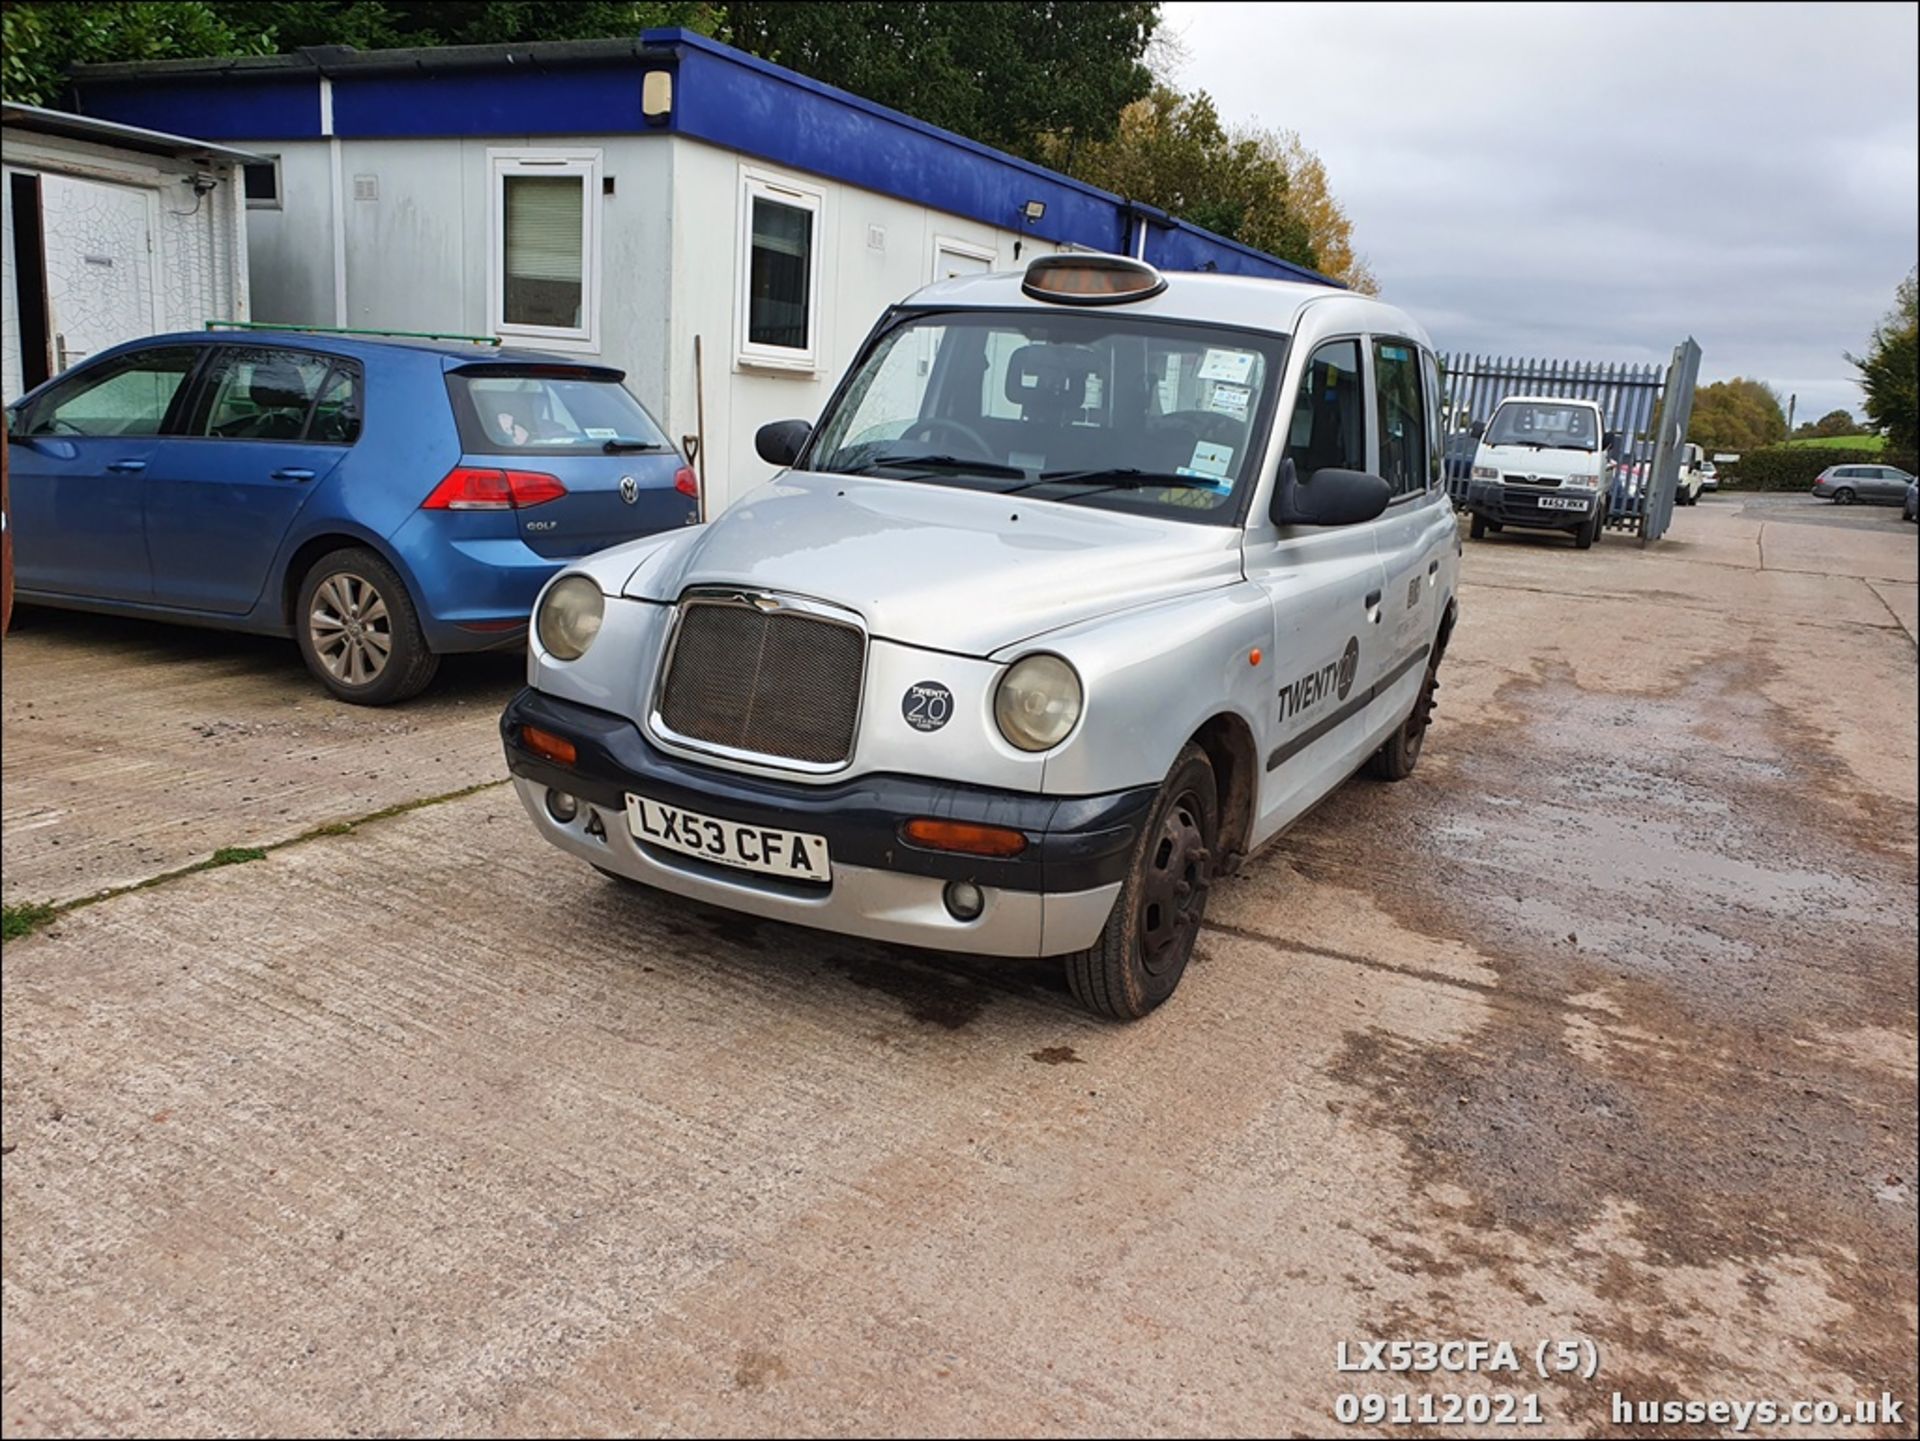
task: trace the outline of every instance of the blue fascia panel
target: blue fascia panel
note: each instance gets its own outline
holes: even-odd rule
[[[646,32],[648,43],[683,40],[672,127],[677,133],[826,179],[837,180],[1052,241],[1112,250],[1124,246],[1127,225],[1120,198],[899,114],[678,30]],[[1045,203],[1045,217],[1030,226],[1021,217],[1021,207],[1031,199]]]
[[[185,134],[213,141],[303,139],[320,137],[319,78],[311,74],[260,79],[212,78],[163,83],[143,82],[81,82],[77,87],[80,112],[90,116],[174,134]]]
[[[511,137],[540,134],[564,135],[623,134],[650,130],[641,113],[642,76],[647,68],[627,60],[617,64],[546,69],[533,67],[480,71],[424,71],[408,74],[336,75],[332,83],[335,133],[344,138]]]

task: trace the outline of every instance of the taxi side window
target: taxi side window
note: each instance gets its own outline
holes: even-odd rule
[[[1316,471],[1326,468],[1365,470],[1365,408],[1358,341],[1352,340],[1326,342],[1313,352],[1301,381],[1292,417],[1286,456],[1294,462],[1299,480],[1308,481]]]
[[[1436,358],[1431,352],[1421,351],[1421,366],[1426,396],[1425,414],[1428,434],[1427,488],[1442,487],[1445,482],[1444,426],[1442,422],[1442,391]]]
[[[1408,340],[1376,339],[1374,345],[1380,455],[1379,473],[1387,482],[1394,496],[1425,491],[1430,460],[1427,442],[1427,426],[1417,349]]]

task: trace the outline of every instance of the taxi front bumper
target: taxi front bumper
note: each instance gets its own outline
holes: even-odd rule
[[[773,780],[693,763],[658,750],[631,719],[525,689],[510,702],[500,721],[506,760],[524,806],[539,832],[557,846],[608,871],[673,894],[762,917],[892,943],[993,956],[1037,957],[1073,952],[1094,944],[1111,911],[1158,788],[1146,786],[1093,797],[1050,797],[899,775],[870,775],[819,785]],[[626,819],[629,793],[729,822],[826,836],[832,879],[825,883],[794,881],[720,864],[636,839]],[[928,849],[902,841],[901,826],[919,816],[1019,829],[1027,838],[1027,848],[1013,858],[989,858]],[[575,764],[560,766],[525,748],[521,732],[530,725],[574,744]],[[984,892],[985,907],[976,919],[962,921],[949,912],[942,895],[951,881],[970,881]],[[547,807],[549,789],[577,798],[578,813],[563,823]]]

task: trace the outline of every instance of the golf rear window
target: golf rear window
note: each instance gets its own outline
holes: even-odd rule
[[[468,453],[495,454],[591,453],[615,441],[667,448],[671,445],[657,424],[623,385],[605,373],[543,368],[538,374],[502,369],[457,371],[446,378],[464,450]]]

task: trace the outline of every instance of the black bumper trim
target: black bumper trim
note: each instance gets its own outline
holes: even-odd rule
[[[528,689],[511,700],[499,721],[508,768],[513,775],[581,797],[624,823],[625,795],[637,790],[666,804],[749,824],[825,835],[835,862],[1028,892],[1070,893],[1123,880],[1135,839],[1155,798],[1158,786],[1148,785],[1098,796],[1061,798],[958,784],[920,777],[876,773],[818,786],[740,774],[681,760],[656,748],[628,718]],[[1024,832],[1029,847],[1018,857],[999,859],[933,851],[903,843],[898,830],[907,819],[923,816],[1007,827]],[[522,725],[535,725],[575,744],[576,765],[565,768],[534,755],[519,744]]]

